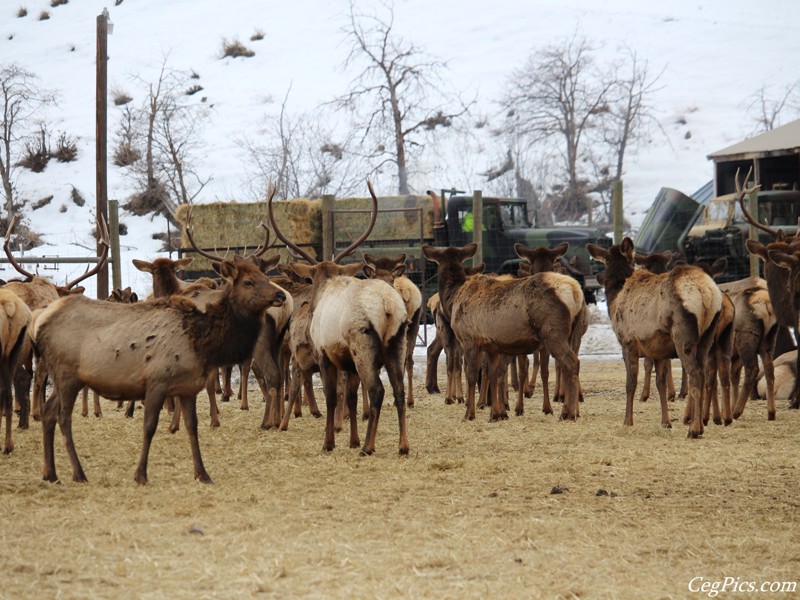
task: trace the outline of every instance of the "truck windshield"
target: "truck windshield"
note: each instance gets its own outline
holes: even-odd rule
[[[800,203],[795,199],[787,199],[783,198],[774,200],[760,200],[759,205],[759,217],[762,222],[769,223],[774,226],[792,226],[797,224],[800,213]]]
[[[525,205],[520,203],[501,203],[499,206],[503,225],[505,229],[510,229],[529,228],[530,224],[527,220],[527,213]]]

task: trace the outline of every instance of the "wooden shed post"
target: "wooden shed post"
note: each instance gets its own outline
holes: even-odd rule
[[[473,266],[480,264],[483,260],[483,203],[481,190],[475,190],[473,193],[473,240],[478,246],[477,250],[472,260]]]
[[[330,261],[334,255],[333,211],[335,203],[335,195],[323,195],[321,199],[322,238],[322,261]]]

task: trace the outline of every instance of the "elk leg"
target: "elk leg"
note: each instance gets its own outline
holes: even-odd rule
[[[127,418],[133,418],[135,410],[135,400],[129,400],[126,407],[125,416]]]
[[[358,433],[358,393],[361,386],[361,380],[357,373],[345,373],[346,381],[346,401],[349,415],[350,425],[350,437],[349,448],[358,448],[360,445],[360,439]]]
[[[28,429],[29,425],[30,403],[30,392],[32,377],[33,379],[31,368],[29,364],[30,360],[18,366],[14,373],[13,378],[14,394],[20,404],[20,408],[18,424],[18,429]]]
[[[267,351],[260,353],[260,360],[252,361],[252,368],[260,385],[262,380],[268,394],[264,398],[269,397],[262,422],[262,429],[268,429],[279,426],[283,416],[282,377],[278,363],[279,357],[272,353]]]
[[[774,369],[772,352],[767,348],[761,354],[766,382],[767,405],[768,411],[768,420],[772,421],[776,419],[776,410],[774,390]]]
[[[722,421],[725,426],[732,424],[731,405],[731,380],[730,375],[731,363],[730,356],[732,340],[732,335],[729,342],[726,342],[727,346],[724,350],[720,350],[717,358],[719,383],[722,390]]]
[[[80,389],[80,385],[76,384],[62,386],[62,390],[59,394],[61,398],[58,413],[58,421],[72,468],[73,474],[73,481],[78,482],[86,482],[87,480],[79,460],[74,444],[72,429],[72,415],[76,399]]]
[[[87,386],[84,386],[81,390],[81,417],[88,417],[88,400],[89,390]]]
[[[467,394],[465,420],[473,420],[475,417],[475,402],[476,388],[480,367],[478,357],[478,353],[472,349],[468,350],[464,350],[464,370],[466,371],[467,385]]]
[[[504,420],[508,418],[503,402],[500,382],[501,378],[505,376],[505,371],[500,367],[501,359],[501,355],[494,353],[488,354],[488,367],[487,380],[493,383],[493,393],[491,397],[491,406],[490,421]]]
[[[93,404],[94,412],[94,416],[98,418],[102,417],[102,411],[99,394],[96,391],[92,390]]]
[[[364,444],[360,453],[370,456],[375,451],[377,432],[385,391],[379,375],[379,371],[376,367],[379,357],[384,350],[382,344],[374,332],[362,335],[358,340],[360,351],[354,359],[356,369],[368,393],[370,401],[370,412]],[[387,370],[389,370],[389,363],[395,361],[393,378],[399,373],[401,378],[400,389],[402,389],[402,362],[405,352],[405,338],[406,330],[404,326],[387,345],[385,350]],[[405,410],[405,396],[401,393],[398,400],[403,403],[403,410]]]
[[[206,390],[209,400],[210,422],[210,427],[220,427],[219,411],[217,403],[215,390],[218,382],[218,369],[212,369],[208,375],[206,381]],[[186,415],[184,415],[184,424],[186,421]],[[196,405],[196,396],[194,401]]]
[[[251,369],[252,361],[245,361],[240,364],[240,395],[241,399],[240,408],[242,410],[249,410],[247,386],[246,382],[249,378],[249,374]],[[260,385],[261,382],[258,380],[258,376],[256,373],[256,378]],[[265,399],[266,401],[266,394]]]
[[[332,451],[335,447],[335,425],[334,421],[337,402],[337,385],[338,373],[336,367],[331,363],[327,357],[323,356],[320,362],[320,372],[326,404],[326,419],[325,438],[323,446],[323,451]]]
[[[43,358],[39,357],[37,361],[33,376],[32,408],[31,413],[34,420],[38,421],[42,419],[42,410],[46,394],[47,374],[46,364]]]
[[[668,379],[667,377],[668,391],[668,399],[670,402],[674,402],[676,398],[676,393],[673,373],[671,360],[668,360],[667,367]]]
[[[537,378],[540,368],[541,358],[540,351],[538,350],[533,352],[533,364],[529,381],[527,393],[527,397],[532,397],[534,393]],[[552,414],[552,408],[551,411]]]
[[[795,365],[795,382],[790,397],[790,403],[788,407],[790,409],[800,409],[800,323],[795,328],[794,335],[797,349],[798,349],[797,357]]]
[[[668,408],[667,390],[668,384],[667,384],[669,365],[669,359],[664,359],[655,361],[651,359],[646,359],[645,366],[647,366],[649,360],[651,368],[655,366],[656,382],[656,386],[659,397],[661,409],[661,425],[663,428],[670,429],[671,425]],[[650,377],[648,374],[645,374],[645,382],[649,381]]]
[[[369,416],[370,408],[367,391],[362,381],[362,383],[360,387],[361,391],[362,403],[362,420],[368,420]]]
[[[539,355],[541,376],[543,395],[543,399],[542,412],[547,415],[553,414],[553,412],[550,400],[549,387],[549,367],[550,355],[546,349],[539,349]]]
[[[516,361],[512,361],[510,364],[510,368],[511,388],[515,391],[519,391],[520,379],[517,367]]]
[[[336,386],[336,395],[337,399],[334,414],[334,431],[337,433],[343,429],[344,411],[346,388],[346,374],[342,371],[337,371]]]
[[[407,407],[414,407],[415,401],[413,390],[414,366],[413,350],[416,339],[406,341],[410,347],[406,354],[404,369],[407,377],[406,396]]]
[[[408,455],[409,451],[409,444],[407,434],[406,409],[406,402],[404,401],[403,372],[401,359],[402,355],[400,349],[395,347],[393,339],[389,347],[391,353],[386,362],[386,368],[393,394],[398,419],[399,439],[399,455]]]
[[[639,366],[639,357],[632,352],[623,350],[626,369],[626,409],[624,421],[624,425],[629,426],[633,426],[633,399],[636,389]]]
[[[222,380],[221,385],[221,402],[229,402],[231,397],[233,396],[232,384],[231,383],[233,366],[228,366],[218,369],[219,376]],[[241,372],[241,366],[240,368],[240,374]]]
[[[167,432],[175,434],[179,430],[180,426],[181,412],[182,412],[181,405],[179,397],[174,397],[169,399],[172,403],[173,408],[171,422]],[[146,404],[145,407],[146,410]]]
[[[654,363],[653,359],[645,357],[644,360],[643,387],[639,402],[646,402],[649,398],[651,390],[651,380]]]
[[[524,413],[524,399],[527,394],[528,376],[528,361],[526,355],[520,355],[516,357],[516,361],[518,364],[518,375],[520,383],[520,387],[518,391],[518,396],[515,408],[515,414],[521,417]]]
[[[322,416],[316,401],[313,386],[312,377],[312,373],[309,371],[302,374],[303,385],[309,408],[309,410],[314,417],[321,418]]]
[[[142,485],[147,484],[147,465],[150,446],[158,424],[159,416],[165,400],[165,393],[160,390],[149,389],[144,400],[143,443],[139,463],[136,470],[134,481]],[[174,414],[178,414],[182,404],[179,398],[176,397]]]
[[[184,422],[189,438],[194,469],[195,478],[203,483],[213,483],[203,464],[199,445],[198,430],[198,422],[196,406],[196,396],[187,395],[181,397],[180,402],[183,414]],[[217,378],[216,373],[213,373],[208,382],[212,388],[215,386]]]
[[[755,352],[748,344],[747,347],[740,347],[740,358],[742,362],[744,371],[744,381],[742,386],[739,391],[738,399],[733,412],[733,418],[738,419],[743,413],[752,388],[756,379],[758,368],[758,360]]]
[[[48,399],[42,404],[41,411],[41,415],[43,438],[44,468],[43,466],[43,480],[48,481],[53,483],[58,481],[55,464],[54,451],[54,438],[55,430],[60,404],[60,398],[55,390]]]
[[[460,404],[464,403],[463,379],[462,375],[465,359],[465,355],[463,350],[459,344],[456,344],[456,348],[454,352],[455,356],[453,376],[454,377],[455,399],[456,403]],[[478,365],[476,355],[475,360],[476,368]]]
[[[566,339],[558,339],[546,346],[541,365],[544,369],[545,357],[549,363],[549,355],[554,356],[557,366],[563,370],[562,378],[564,393],[564,400],[559,420],[576,420],[580,414],[578,395],[580,387],[579,381],[580,363],[576,353]]]
[[[442,340],[437,331],[437,335],[427,349],[426,373],[425,378],[426,391],[430,394],[436,393],[440,393],[437,373],[439,357],[443,349]]]
[[[289,404],[284,414],[279,426],[279,431],[287,431],[289,420],[293,410],[296,418],[301,417],[301,396],[302,392],[301,385],[301,379],[304,374],[299,373],[299,368],[296,361],[292,360],[293,368],[293,373],[290,384],[289,391]]]
[[[5,417],[5,437],[4,454],[10,454],[14,448],[12,434],[12,429],[13,407],[14,404],[11,387],[11,374],[8,369],[8,365],[3,365],[0,369],[2,369],[0,376],[2,380],[2,389],[0,393],[2,397],[2,403],[3,413]]]

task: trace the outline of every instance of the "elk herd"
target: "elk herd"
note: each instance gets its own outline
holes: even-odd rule
[[[152,275],[152,292],[141,302],[131,290],[116,290],[108,300],[89,300],[77,284],[101,269],[110,249],[104,223],[97,224],[104,251],[97,266],[63,287],[22,269],[8,248],[15,219],[9,223],[3,249],[23,278],[0,285],[0,396],[5,424],[4,453],[13,452],[11,418],[16,398],[20,429],[29,428],[29,413],[43,424],[44,480],[58,482],[54,454],[55,426],[61,430],[75,481],[87,481],[72,436],[72,412],[79,393],[83,393],[83,415],[87,415],[87,392],[95,392],[94,415],[102,415],[96,396],[128,403],[128,417],[136,401],[143,402],[143,443],[134,481],[146,484],[149,449],[164,405],[172,409],[171,433],[179,428],[181,414],[190,442],[195,478],[209,483],[198,441],[197,393],[208,391],[211,427],[221,426],[215,392],[223,379],[223,401],[231,397],[231,369],[237,365],[241,374],[241,409],[248,410],[247,377],[252,370],[266,403],[261,428],[287,430],[291,415],[300,416],[303,404],[320,418],[311,377],[318,373],[326,406],[323,451],[333,451],[346,407],[349,418],[349,446],[373,455],[386,388],[380,374],[385,369],[398,419],[400,455],[409,454],[406,410],[417,403],[413,389],[413,352],[424,307],[421,291],[405,274],[407,257],[361,255],[360,261],[344,263],[369,237],[378,215],[378,200],[370,183],[371,219],[365,231],[341,253],[318,260],[282,233],[273,215],[273,193],[267,201],[270,227],[294,260],[282,266],[265,224],[265,241],[250,255],[219,256],[196,247],[189,218],[185,233],[195,251],[210,259],[218,277],[188,284],[177,277],[192,259],[133,261],[136,268]],[[675,397],[670,360],[679,359],[685,377],[681,389],[687,400],[683,419],[691,439],[700,437],[709,420],[727,425],[741,416],[755,388],[761,358],[768,419],[776,419],[774,351],[778,328],[792,330],[800,343],[800,230],[792,237],[757,222],[749,213],[737,178],[740,208],[748,221],[772,237],[770,244],[749,241],[746,247],[764,263],[764,277],[719,285],[713,280],[725,265],[686,265],[669,254],[638,256],[630,237],[608,248],[590,244],[587,250],[606,267],[601,274],[611,325],[621,347],[626,373],[625,425],[632,426],[640,357],[646,361],[645,401],[649,392],[649,368],[655,370],[663,427],[670,428],[669,401]],[[445,403],[465,403],[465,420],[476,418],[476,408],[488,406],[491,421],[509,418],[509,374],[517,393],[514,414],[524,415],[524,398],[532,396],[536,378],[541,373],[544,414],[550,414],[549,359],[556,360],[554,400],[561,404],[561,420],[577,420],[584,397],[580,376],[579,350],[590,320],[581,285],[563,269],[567,243],[551,249],[516,246],[521,265],[514,275],[483,274],[482,265],[465,266],[477,251],[476,243],[464,247],[420,248],[438,274],[438,293],[426,301],[436,326],[436,337],[429,346],[425,389],[438,393],[437,360],[444,349],[447,367]],[[796,373],[800,354],[777,362],[794,377],[788,397],[791,409],[800,407]],[[359,434],[359,390],[363,390],[364,439]]]

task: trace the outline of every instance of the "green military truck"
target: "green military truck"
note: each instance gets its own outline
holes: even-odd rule
[[[473,241],[473,233],[469,226],[473,205],[473,196],[428,194],[379,197],[379,215],[372,233],[350,260],[360,260],[360,251],[379,256],[396,256],[402,252],[408,255],[408,274],[429,293],[436,292],[435,268],[423,259],[420,248],[424,244],[439,246],[463,246]],[[566,258],[571,259],[572,273],[582,284],[588,302],[595,302],[595,292],[600,288],[596,276],[602,266],[591,259],[585,247],[588,242],[610,247],[611,242],[602,229],[589,227],[536,227],[532,225],[525,199],[483,197],[483,258],[488,273],[515,273],[520,260],[513,249],[518,242],[530,247],[545,246],[552,247],[564,241],[571,243]],[[371,202],[369,198],[342,198],[326,202],[319,199],[297,199],[274,203],[275,216],[279,226],[293,241],[322,260],[326,229],[334,255],[364,231],[369,217]],[[180,208],[176,217],[186,228],[190,213],[194,240],[200,248],[222,253],[229,249],[235,252],[253,251],[263,240],[263,232],[255,226],[261,221],[268,223],[266,203],[217,202]],[[191,249],[184,231],[180,254],[196,258],[187,276],[193,278],[210,273],[210,264]]]
[[[727,194],[713,198],[711,182],[690,197],[674,189],[662,188],[648,212],[634,241],[637,251],[644,253],[657,252],[668,250],[677,251],[682,259],[691,264],[702,260],[711,263],[720,258],[727,258],[727,269],[716,280],[721,283],[738,280],[750,276],[750,257],[745,245],[749,235],[749,224],[745,221],[735,194]],[[800,190],[770,190],[757,193],[758,220],[775,229],[779,229],[790,235],[794,235],[800,215]],[[773,240],[769,235],[759,230],[759,240],[764,244]]]

